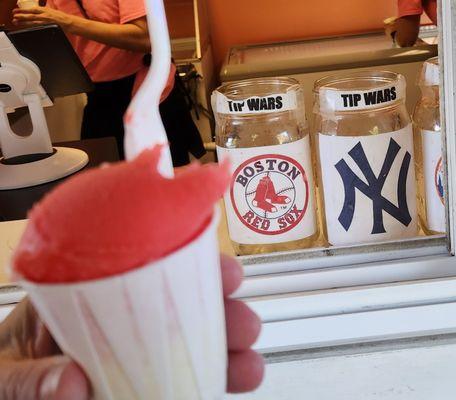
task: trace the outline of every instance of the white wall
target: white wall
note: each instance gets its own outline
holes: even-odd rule
[[[456,396],[456,342],[450,343],[442,340],[442,343],[429,341],[424,344],[415,344],[419,347],[394,350],[394,345],[390,345],[393,350],[384,350],[372,353],[367,350],[359,354],[339,355],[324,355],[317,358],[271,364],[267,366],[266,378],[261,388],[254,393],[234,396],[226,396],[226,400],[368,400],[386,399],[403,400],[454,400]]]

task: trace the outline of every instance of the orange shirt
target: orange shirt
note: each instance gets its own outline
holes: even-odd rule
[[[398,5],[399,17],[407,16],[412,15],[420,15],[425,11],[428,17],[432,20],[434,24],[437,24],[437,0],[398,0]]]
[[[69,39],[93,81],[97,82],[110,81],[122,78],[133,74],[139,71],[143,66],[142,62],[143,54],[135,52],[119,49],[78,36],[72,35],[68,35]],[[143,0],[81,0],[85,11],[81,10],[76,0],[47,0],[47,6],[54,8],[66,13],[82,17],[86,17],[92,20],[109,23],[122,24],[145,16],[146,12]]]
[[[147,68],[143,63],[144,54],[116,48],[75,35],[67,35],[70,41],[94,83],[117,80],[138,73],[134,92],[140,86],[147,72]],[[47,0],[47,6],[54,8],[66,13],[101,22],[117,24],[124,24],[146,16],[144,0],[81,0],[83,11],[80,7],[77,0]],[[175,67],[172,66],[168,82],[161,99],[167,97],[174,85],[174,77]]]

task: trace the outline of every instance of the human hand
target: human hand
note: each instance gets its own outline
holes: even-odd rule
[[[21,26],[34,26],[48,24],[57,24],[64,30],[69,28],[73,22],[74,16],[49,7],[45,7],[35,6],[37,7],[25,8],[17,8],[13,10],[13,24]]]
[[[385,23],[385,31],[387,35],[391,37],[393,41],[401,47],[409,47],[413,46],[416,42],[418,38],[420,25],[420,15],[411,15],[398,18],[390,18],[384,21]]]
[[[230,299],[228,296],[234,292],[240,285],[242,281],[243,274],[241,266],[232,258],[222,254],[221,259],[222,277],[225,300],[225,311],[227,332],[228,356],[228,385],[227,390],[231,393],[238,393],[251,391],[258,387],[263,378],[264,368],[264,362],[262,357],[252,350],[250,348],[256,340],[261,330],[261,322],[257,315],[242,301]]]
[[[0,399],[8,400],[88,400],[90,391],[88,381],[82,370],[72,361],[67,357],[62,355],[57,345],[38,316],[30,301],[25,298],[0,326]]]
[[[393,42],[395,41],[395,37],[397,30],[397,17],[391,17],[386,19],[382,22],[384,23],[384,28],[386,36],[390,38]]]
[[[78,365],[63,355],[37,314],[30,301],[26,299],[18,305],[10,315],[0,326],[0,400],[88,400],[90,396],[90,385],[85,375]],[[242,270],[238,263],[230,257],[222,256],[221,261],[224,294],[229,358],[227,391],[236,393],[254,390],[260,383],[263,376],[264,364],[261,356],[249,349],[259,334],[261,324],[259,319],[243,302],[227,298],[235,291],[242,281]]]

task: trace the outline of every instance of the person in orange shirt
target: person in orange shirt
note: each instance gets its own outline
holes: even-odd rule
[[[45,7],[37,7],[13,10],[13,23],[22,26],[32,26],[46,24],[57,24],[64,30],[95,85],[95,90],[88,94],[88,102],[84,112],[81,134],[81,139],[111,136],[115,136],[117,141],[121,158],[123,158],[123,139],[124,135],[123,116],[131,100],[134,90],[138,88],[145,76],[148,68],[144,61],[151,48],[147,24],[145,4],[143,0],[47,0]],[[176,167],[189,162],[188,151],[192,152],[198,158],[204,154],[204,147],[196,127],[193,122],[184,98],[174,84],[175,68],[172,63],[168,83],[162,95],[161,115],[170,143],[171,153]],[[182,136],[194,138],[190,145],[182,144]],[[179,120],[180,124],[176,124],[176,115],[180,116]]]
[[[418,38],[420,25],[421,16],[424,12],[436,26],[437,24],[437,0],[398,0],[398,17],[393,22],[386,25],[386,32],[391,35],[397,44],[402,47],[406,47],[413,46],[416,42]]]

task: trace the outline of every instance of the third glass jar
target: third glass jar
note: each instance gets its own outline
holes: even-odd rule
[[[418,210],[422,229],[427,235],[442,233],[446,231],[444,192],[444,165],[442,155],[442,142],[440,116],[439,85],[439,68],[438,57],[429,60],[424,63],[418,82],[422,95],[416,106],[413,117],[415,138],[416,164],[418,187]]]
[[[406,82],[403,76],[392,72],[364,71],[353,74],[327,77],[317,82],[314,91],[314,121],[313,128],[317,148],[319,185],[323,203],[327,238],[330,245],[341,246],[393,240],[414,237],[418,234],[413,136],[411,121],[405,105]]]

